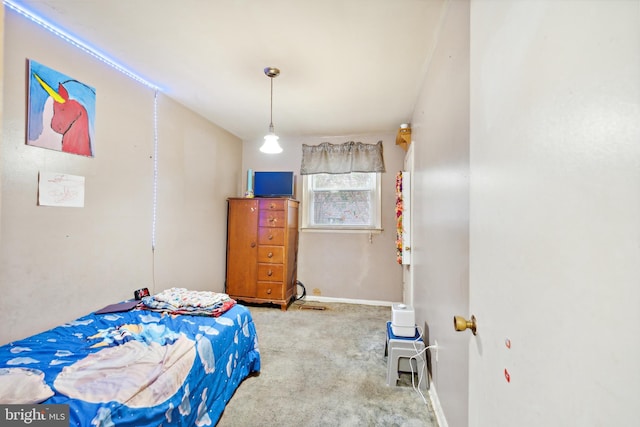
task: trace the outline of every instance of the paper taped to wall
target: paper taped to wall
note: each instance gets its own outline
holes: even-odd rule
[[[38,205],[43,206],[76,207],[84,207],[84,199],[85,177],[58,173],[44,172],[40,172],[39,177],[38,200]]]

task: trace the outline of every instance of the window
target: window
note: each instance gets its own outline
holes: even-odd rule
[[[381,230],[381,202],[380,191],[381,173],[361,173],[353,172],[342,174],[323,174],[303,175],[303,218],[302,229],[343,230]]]

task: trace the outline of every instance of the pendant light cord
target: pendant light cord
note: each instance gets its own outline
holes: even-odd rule
[[[269,129],[271,133],[274,133],[273,118],[272,120],[273,114],[273,77],[270,76],[271,84],[271,94],[270,101],[271,99],[270,106],[270,124]]]

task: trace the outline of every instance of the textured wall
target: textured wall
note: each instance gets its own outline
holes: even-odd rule
[[[226,220],[225,198],[236,193],[240,178],[242,145],[239,140],[164,96],[159,96],[157,245],[155,253],[151,250],[153,214],[154,142],[154,91],[117,72],[11,11],[5,11],[3,84],[2,197],[0,256],[0,323],[0,343],[31,334],[72,319],[113,302],[131,298],[135,289],[145,286],[159,291],[171,285],[222,291],[223,287]],[[25,145],[26,63],[28,57],[96,88],[96,147],[93,159]],[[41,170],[85,176],[85,208],[37,207],[38,174]]]
[[[302,150],[302,144],[315,145],[322,142],[341,143],[352,140],[372,144],[382,139],[385,160],[386,172],[382,174],[382,224],[384,231],[380,234],[375,234],[370,237],[369,233],[301,232],[298,261],[298,279],[305,284],[308,295],[313,295],[316,289],[316,296],[343,299],[390,302],[402,300],[402,270],[395,260],[395,173],[402,169],[402,161],[405,152],[395,145],[395,133],[379,133],[381,134],[324,137],[303,137],[281,138],[281,144],[284,150],[282,154],[268,155],[262,153],[258,150],[260,141],[244,142],[243,169],[251,168],[255,170],[293,170],[297,176],[297,198],[302,199],[302,179],[299,175]]]
[[[417,321],[420,326],[427,324],[429,344],[437,342],[440,347],[438,361],[431,359],[434,385],[450,426],[465,426],[467,422],[468,353],[466,336],[456,334],[452,326],[453,315],[468,315],[469,281],[469,37],[469,1],[452,1],[444,8],[439,30],[438,43],[433,53],[412,119],[412,136],[414,140],[413,221],[412,265],[414,277],[414,303]]]

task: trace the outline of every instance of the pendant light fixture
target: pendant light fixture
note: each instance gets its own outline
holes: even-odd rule
[[[268,67],[264,69],[265,75],[270,78],[271,82],[271,112],[270,119],[269,132],[264,138],[264,144],[260,147],[260,151],[264,153],[273,154],[281,153],[283,150],[278,142],[279,137],[275,134],[274,129],[272,115],[273,117],[273,78],[277,77],[280,73],[280,69],[272,67]]]

